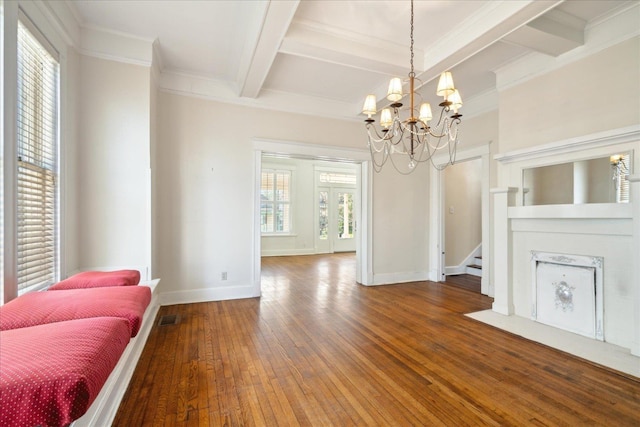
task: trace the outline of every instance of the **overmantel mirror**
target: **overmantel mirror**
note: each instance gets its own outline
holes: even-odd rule
[[[628,175],[633,172],[631,162],[633,158],[632,151],[612,153],[610,156],[531,168],[523,169],[523,206],[539,205],[570,204],[601,203],[629,203],[629,186]]]

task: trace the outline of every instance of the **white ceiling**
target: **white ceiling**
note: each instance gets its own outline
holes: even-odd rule
[[[334,111],[334,116],[358,120],[363,98],[371,92],[384,99],[389,78],[393,76],[406,77],[409,70],[409,1],[322,0],[284,1],[171,1],[67,0],[82,27],[120,33],[156,42],[161,59],[163,74],[181,74],[212,81],[230,88],[226,93],[229,102],[237,101],[289,110],[294,99],[297,111],[312,114],[318,109],[304,106],[320,105]],[[414,65],[417,75],[425,84],[421,91],[426,99],[436,103],[435,80],[441,71],[452,69],[456,85],[467,102],[495,88],[495,69],[532,52],[556,56],[581,45],[585,28],[592,22],[627,5],[630,1],[567,0],[509,0],[503,1],[459,0],[453,1],[415,0],[415,50]]]

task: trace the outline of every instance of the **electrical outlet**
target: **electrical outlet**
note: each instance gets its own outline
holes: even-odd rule
[[[221,275],[221,280],[227,280],[227,272],[222,272]]]

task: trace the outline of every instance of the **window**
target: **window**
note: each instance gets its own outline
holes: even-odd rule
[[[58,89],[58,62],[38,40],[23,22],[18,22],[17,140],[17,271],[18,293],[43,287],[56,281],[58,266]]]
[[[320,191],[319,194],[319,238],[322,240],[326,240],[328,237],[329,217],[328,200],[328,191]]]
[[[320,172],[319,177],[320,182],[323,183],[339,184],[356,185],[356,175],[354,174],[339,173],[331,172]]]
[[[291,233],[291,171],[265,169],[262,173],[261,180],[261,233]]]

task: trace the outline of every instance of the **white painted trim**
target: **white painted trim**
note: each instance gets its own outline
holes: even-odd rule
[[[620,144],[635,142],[640,140],[640,125],[633,125],[628,127],[613,129],[545,144],[523,149],[495,155],[494,159],[504,164],[535,159],[543,157],[554,156],[590,149]]]
[[[361,164],[359,177],[360,183],[359,189],[360,195],[360,203],[358,207],[357,214],[358,221],[357,224],[357,235],[356,250],[359,255],[356,261],[356,281],[361,284],[366,285],[370,285],[373,281],[374,274],[373,269],[373,201],[372,193],[373,191],[373,169],[369,160]]]
[[[67,45],[74,46],[78,46],[80,38],[80,31],[79,20],[77,19],[75,7],[71,2],[61,1],[35,1],[36,5],[46,17],[50,24]]]
[[[632,205],[627,203],[590,203],[583,204],[520,206],[508,207],[508,218],[513,219],[596,219],[633,219]]]
[[[497,89],[493,88],[466,99],[463,108],[459,111],[463,115],[461,127],[464,128],[464,121],[482,115],[491,111],[498,110],[499,104],[499,95]]]
[[[450,266],[445,266],[445,276],[467,274],[466,269],[466,265],[462,265]]]
[[[385,273],[380,273],[374,274],[374,279],[372,285],[391,285],[395,284],[412,282],[427,281],[429,275],[427,271],[420,271],[418,272],[407,272]]]
[[[159,308],[159,297],[157,289],[158,278],[149,285],[152,290],[152,299],[144,314],[142,324],[137,336],[129,342],[116,366],[108,378],[94,402],[85,414],[70,425],[73,427],[107,426],[112,424],[122,399],[127,389],[151,330],[155,323],[155,319]]]
[[[257,98],[260,93],[265,81],[289,27],[299,3],[299,0],[294,1],[280,2],[268,2],[261,20],[261,26],[260,33],[255,39],[251,57],[248,63],[247,71],[243,79],[239,80],[240,85],[239,97]]]
[[[497,188],[491,188],[490,191],[491,194],[513,193],[517,193],[519,188],[515,187],[505,187],[499,188],[495,187]]]
[[[132,35],[96,27],[90,27],[86,26],[81,29],[81,37],[79,51],[83,55],[130,64],[151,67],[153,58],[154,40],[133,36]]]
[[[3,9],[3,57],[0,61],[2,68],[3,99],[1,100],[2,118],[0,125],[2,129],[2,142],[0,146],[3,150],[2,165],[3,181],[3,201],[0,205],[2,209],[3,233],[0,233],[3,241],[2,283],[0,301],[2,305],[18,296],[17,281],[17,167],[17,144],[13,143],[17,137],[17,73],[17,56],[18,6],[17,2],[3,2]]]
[[[253,170],[254,176],[254,183],[252,197],[254,202],[253,206],[254,212],[252,226],[252,234],[253,238],[252,253],[253,266],[252,273],[253,295],[257,296],[261,296],[261,244],[262,240],[260,218],[259,214],[261,207],[260,196],[261,192],[262,150],[256,150],[254,153],[254,166]]]
[[[282,249],[262,250],[261,256],[265,257],[278,256],[288,256],[309,255],[317,254],[314,248],[301,248],[299,249]]]
[[[630,193],[633,218],[632,235],[632,253],[637,255],[640,251],[640,174],[636,174],[628,175],[628,179],[630,183]],[[633,285],[635,289],[634,316],[633,320],[635,327],[631,348],[631,354],[640,356],[640,264],[636,261],[634,264]]]
[[[640,28],[637,17],[640,13],[640,2],[629,2],[598,21],[587,26],[585,30],[585,44],[555,58],[541,53],[533,52],[500,67],[495,70],[498,91],[502,91],[518,85],[537,77],[558,69],[636,36],[640,35]]]
[[[205,75],[198,75],[177,70],[164,70],[161,74],[160,87],[163,92],[192,97],[224,103],[262,109],[273,110],[315,117],[320,117],[353,122],[360,122],[364,120],[360,113],[360,104],[355,104],[313,96],[280,91],[263,88],[258,98],[239,97],[236,83],[215,79]]]
[[[163,292],[160,295],[160,306],[194,303],[238,299],[260,297],[255,292],[255,286],[252,284],[241,284],[233,285],[233,282],[228,282],[230,286],[183,290],[179,291]]]
[[[432,167],[430,169],[430,183],[429,224],[429,280],[435,282],[440,282],[445,280],[444,257],[445,248],[444,235],[444,197],[442,172]]]
[[[252,138],[254,149],[273,154],[287,156],[294,156],[297,158],[305,158],[317,160],[336,161],[344,161],[357,163],[361,161],[366,161],[370,160],[370,152],[366,149],[350,148],[337,146],[333,146],[310,144],[298,142],[266,139],[262,138]]]

